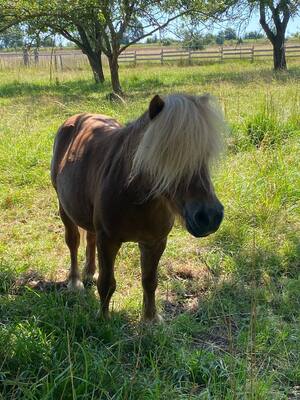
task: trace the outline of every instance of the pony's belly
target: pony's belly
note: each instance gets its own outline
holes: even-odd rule
[[[94,230],[92,219],[92,208],[89,213],[87,205],[81,206],[76,207],[76,203],[72,202],[72,205],[70,202],[63,200],[59,199],[66,213],[73,222],[80,227],[88,231],[93,232]]]
[[[93,222],[93,207],[83,189],[83,187],[77,187],[64,184],[63,180],[57,179],[57,192],[59,200],[64,210],[69,217],[75,224],[84,229],[90,231],[94,231]]]

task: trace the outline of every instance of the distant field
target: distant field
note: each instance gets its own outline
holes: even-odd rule
[[[59,400],[78,399],[137,399],[215,399],[296,400],[300,398],[300,294],[299,197],[300,73],[299,61],[290,61],[288,72],[277,74],[271,71],[270,63],[242,62],[183,67],[138,66],[134,68],[120,67],[121,79],[126,95],[126,106],[109,103],[105,97],[111,89],[108,81],[102,86],[95,85],[87,65],[76,71],[53,71],[51,83],[49,70],[41,68],[0,70],[0,365],[0,399]],[[160,326],[144,326],[140,325],[141,293],[139,256],[136,244],[124,244],[117,260],[117,290],[113,300],[112,319],[106,323],[97,320],[98,297],[92,288],[80,296],[59,289],[68,272],[69,259],[62,224],[58,216],[56,197],[50,183],[49,170],[53,140],[57,128],[68,116],[83,111],[96,112],[111,115],[123,123],[139,116],[147,107],[152,96],[157,93],[162,95],[181,91],[198,94],[208,92],[219,98],[231,130],[226,138],[227,150],[214,171],[213,178],[218,196],[225,207],[225,220],[217,233],[201,240],[193,238],[177,223],[169,237],[168,246],[160,265],[158,304],[166,322]],[[81,248],[80,262],[85,251]]]
[[[180,45],[160,46],[157,44],[139,44],[128,47],[119,57],[119,64],[127,64],[133,66],[144,64],[178,65],[182,66],[187,65],[202,65],[243,59],[249,62],[257,61],[268,62],[272,66],[273,51],[270,43],[265,40],[258,40],[257,42],[249,41],[238,45],[235,41],[227,41],[223,46],[215,45],[206,47],[202,50],[188,50]],[[85,68],[88,64],[88,59],[80,50],[72,48],[56,48],[54,49],[39,49],[38,62],[34,54],[34,50],[29,51],[29,62],[30,66],[38,65],[45,68],[62,70],[79,69]],[[0,51],[0,69],[17,68],[24,65],[23,52],[19,50],[15,51]],[[287,42],[286,47],[286,56],[288,61],[300,58],[300,42],[298,38]],[[102,59],[103,65],[108,65],[108,60],[103,53]]]
[[[257,48],[270,48],[271,46],[270,42],[266,39],[260,39],[256,40],[245,40],[239,45],[236,40],[225,41],[223,45],[225,47],[234,48],[254,46]],[[161,49],[162,45],[161,47],[158,42],[158,44],[152,43],[154,44],[141,44],[137,43],[129,47],[127,51],[133,50],[146,52],[147,51],[151,52],[155,50],[155,51]],[[287,46],[292,45],[300,45],[300,39],[296,38],[290,38],[286,43]],[[174,50],[181,47],[179,43],[178,45],[163,46],[165,50]],[[221,47],[217,44],[213,44],[205,47],[205,50],[209,50]]]

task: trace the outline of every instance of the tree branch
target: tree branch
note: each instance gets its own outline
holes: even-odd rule
[[[165,28],[169,23],[182,16],[187,14],[190,11],[185,10],[175,16],[172,17],[167,20],[167,21],[153,29],[153,30],[138,37],[131,41],[130,43],[126,44],[119,49],[119,53],[117,54],[121,54],[126,48],[144,38],[151,35],[161,29]]]

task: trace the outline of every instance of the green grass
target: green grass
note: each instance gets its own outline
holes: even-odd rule
[[[223,399],[300,399],[300,358],[299,183],[300,83],[300,66],[291,61],[289,73],[275,74],[270,69],[270,65],[242,63],[187,67],[153,67],[121,68],[121,78],[128,98],[125,106],[109,103],[105,98],[111,87],[106,82],[101,88],[93,84],[89,70],[60,72],[49,82],[49,72],[40,69],[0,71],[0,333],[0,398],[7,399]],[[196,93],[211,92],[220,100],[230,127],[227,139],[228,147],[213,175],[218,195],[225,207],[225,220],[217,233],[205,239],[194,239],[178,224],[172,231],[160,265],[158,303],[167,323],[160,326],[144,326],[140,324],[141,294],[139,256],[136,244],[123,245],[117,260],[117,289],[112,302],[112,319],[106,323],[97,320],[98,299],[94,288],[81,295],[68,294],[60,285],[67,275],[69,258],[63,237],[63,228],[57,212],[57,201],[49,180],[49,166],[54,135],[58,127],[67,116],[82,111],[99,112],[111,115],[123,122],[138,116],[145,110],[151,97],[157,93],[165,94],[178,91]],[[80,258],[83,263],[83,247]]]

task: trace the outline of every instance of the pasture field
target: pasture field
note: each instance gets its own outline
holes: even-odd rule
[[[38,69],[0,70],[0,399],[56,400],[83,399],[175,399],[271,399],[300,399],[300,285],[299,262],[299,198],[300,66],[296,61],[289,63],[289,72],[277,74],[271,71],[270,63],[227,63],[223,65],[183,67],[139,66],[135,68],[121,68],[121,77],[127,97],[125,106],[108,102],[105,95],[110,91],[109,83],[99,86],[93,84],[90,70],[60,72],[49,81],[49,71]],[[93,287],[81,295],[68,293],[61,282],[66,278],[69,260],[62,224],[58,215],[56,197],[50,183],[49,166],[55,132],[64,119],[75,113],[85,111],[109,114],[124,122],[139,116],[145,110],[153,94],[166,94],[180,91],[195,93],[211,92],[218,98],[225,112],[230,128],[226,141],[228,148],[212,174],[217,193],[225,208],[225,219],[218,232],[202,240],[192,238],[178,223],[170,234],[167,248],[161,260],[159,277],[158,304],[166,322],[161,325],[145,326],[140,323],[141,295],[138,246],[130,243],[123,246],[118,257],[116,268],[117,290],[113,298],[112,317],[107,323],[97,319],[98,298]],[[82,246],[80,258],[82,263],[84,250]]]

